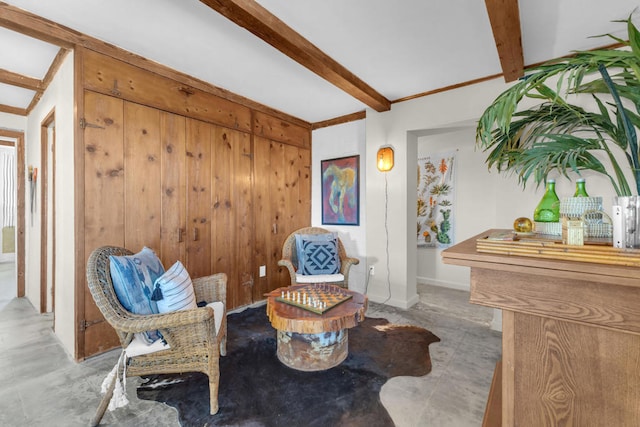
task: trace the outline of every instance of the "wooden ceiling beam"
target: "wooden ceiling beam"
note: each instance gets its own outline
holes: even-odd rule
[[[492,29],[505,81],[510,82],[522,77],[524,73],[524,62],[521,35],[521,30],[519,14],[518,0],[485,0],[485,3]]]
[[[32,14],[10,5],[4,2],[0,2],[0,26],[4,27],[40,40],[69,49],[73,48],[77,41],[82,40],[82,34],[48,20],[43,19]]]
[[[26,89],[37,91],[43,89],[43,84],[41,80],[13,72],[4,69],[0,69],[0,83],[2,83],[19,87]]]
[[[3,104],[0,104],[0,112],[8,113],[23,116],[27,116],[27,110],[23,108],[16,107]]]
[[[253,0],[199,0],[203,3],[238,25],[246,29],[295,61],[375,110],[381,112],[390,110],[390,101],[295,31],[274,15]]]

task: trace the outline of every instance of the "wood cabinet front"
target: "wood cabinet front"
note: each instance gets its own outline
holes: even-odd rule
[[[640,305],[640,268],[548,259],[528,258],[503,254],[489,254],[476,252],[476,240],[496,230],[490,230],[443,251],[443,262],[471,267],[471,302],[502,309],[503,336],[501,372],[496,378],[501,377],[501,426],[640,426]]]
[[[108,244],[122,246],[135,252],[146,246],[154,249],[167,269],[178,260],[182,261],[193,278],[224,271],[228,277],[227,304],[230,309],[264,299],[264,293],[287,282],[277,266],[284,237],[294,229],[308,225],[310,220],[310,150],[261,138],[254,140],[250,134],[89,91],[84,92],[86,123],[84,136],[85,262],[93,249]],[[108,349],[118,342],[110,334],[88,291],[85,295],[85,356]],[[267,265],[267,276],[260,278],[258,272],[259,265]]]

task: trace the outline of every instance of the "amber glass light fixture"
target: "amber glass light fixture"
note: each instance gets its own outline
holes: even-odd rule
[[[381,147],[377,153],[377,167],[379,171],[384,172],[390,171],[394,165],[394,150],[390,147]]]

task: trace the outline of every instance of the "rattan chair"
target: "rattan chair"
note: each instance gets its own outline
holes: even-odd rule
[[[119,338],[123,349],[131,343],[135,333],[158,329],[171,348],[153,353],[127,358],[125,376],[134,376],[169,373],[198,372],[205,373],[209,379],[210,401],[210,414],[216,414],[218,409],[219,355],[226,355],[226,310],[216,335],[213,308],[205,307],[162,314],[144,315],[135,315],[123,308],[115,294],[110,273],[109,256],[133,255],[130,251],[120,247],[106,246],[95,249],[88,259],[87,272],[88,286],[95,302],[108,323],[114,328]],[[220,301],[226,306],[226,289],[227,277],[223,272],[206,277],[192,279],[197,302],[203,301],[209,302]],[[99,424],[110,402],[115,383],[114,378],[101,402],[95,416],[91,421],[92,427]]]
[[[291,281],[291,285],[299,284],[298,278],[296,273],[298,264],[295,234],[319,234],[330,233],[330,231],[323,228],[315,227],[305,227],[297,230],[290,234],[283,243],[282,258],[278,263],[279,266],[283,266],[287,268],[289,272]],[[348,289],[348,279],[351,266],[359,264],[359,259],[347,256],[341,239],[337,237],[338,252],[341,263],[340,273],[344,278],[339,281],[331,280],[331,283]],[[308,276],[304,283],[313,283],[313,276]],[[316,282],[325,282],[324,278],[320,276]]]

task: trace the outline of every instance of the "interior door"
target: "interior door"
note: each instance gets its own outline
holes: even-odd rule
[[[124,247],[135,253],[147,246],[159,254],[161,248],[160,244],[161,214],[162,210],[161,199],[161,173],[160,114],[159,110],[125,101],[124,108],[124,135],[125,189],[124,200],[125,236]]]
[[[160,213],[161,217],[161,225],[160,258],[167,269],[178,260],[184,263],[186,259],[186,171],[185,167],[186,147],[186,121],[184,117],[169,113],[160,112],[161,164],[161,187],[162,209]]]
[[[227,296],[228,307],[232,308],[252,303],[253,267],[253,223],[251,173],[252,169],[251,138],[248,134],[216,126],[213,132],[212,181],[212,272],[224,272],[228,275]]]
[[[282,245],[287,236],[296,229],[310,225],[310,150],[289,145],[262,138],[256,137],[254,143],[255,183],[254,187],[256,236],[256,253],[255,258],[257,267],[266,265],[266,276],[257,279],[253,294],[254,301],[264,299],[264,294],[281,286],[288,286],[290,282],[289,272],[276,264],[282,257]]]
[[[92,251],[99,245],[110,245],[123,246],[125,241],[124,207],[124,147],[123,132],[124,114],[123,101],[112,97],[85,91],[84,98],[84,120],[86,124],[84,128],[84,201],[84,266]],[[84,337],[80,341],[83,345],[83,356],[85,357],[108,350],[119,345],[119,341],[113,329],[104,319],[86,286],[86,279],[82,276],[77,279],[85,281],[84,292],[84,319],[80,319],[79,331]]]
[[[186,134],[186,192],[187,219],[186,230],[186,267],[192,277],[202,277],[210,274],[212,270],[211,264],[211,146],[213,125],[193,119],[187,119]]]

